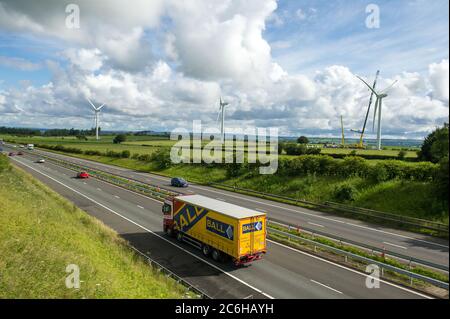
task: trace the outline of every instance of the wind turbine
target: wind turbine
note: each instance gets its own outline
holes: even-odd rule
[[[221,100],[223,99],[220,97],[219,111],[217,119],[218,122],[219,118],[221,119],[221,127],[220,125],[221,131],[221,137],[222,143],[224,142],[225,138],[225,129],[224,125],[225,117],[225,107],[230,104]]]
[[[98,132],[99,128],[99,115],[100,111],[105,104],[106,103],[104,103],[98,107],[97,107],[91,102],[89,98],[87,98],[88,101],[94,110],[95,114],[95,118],[96,136],[96,140],[99,140],[99,136]]]
[[[376,92],[374,87],[372,87],[365,81],[361,78],[362,77],[357,76],[372,92],[376,97],[375,107],[374,112],[374,127],[375,125],[375,121],[377,112],[378,110],[378,115],[377,136],[377,149],[381,151],[381,126],[382,106],[382,100],[388,96],[386,92],[397,82],[397,80],[395,81],[389,86],[383,90],[379,92]]]

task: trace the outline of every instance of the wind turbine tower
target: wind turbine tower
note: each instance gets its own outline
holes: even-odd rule
[[[378,92],[365,81],[361,78],[362,77],[357,76],[372,92],[376,97],[375,107],[374,112],[374,124],[375,126],[375,121],[378,110],[377,136],[377,149],[381,151],[381,128],[382,108],[382,100],[388,96],[386,93],[397,81],[394,81],[390,86],[383,90]]]
[[[96,140],[99,140],[99,114],[101,109],[102,109],[105,104],[104,103],[98,107],[97,107],[91,102],[89,98],[87,98],[88,101],[94,110],[95,114],[95,118],[96,136]]]
[[[220,103],[218,116],[217,120],[219,120],[220,117],[221,123],[220,129],[221,133],[221,136],[222,144],[225,140],[225,128],[224,124],[225,120],[225,107],[230,104],[228,103],[223,101],[221,97],[220,99]]]

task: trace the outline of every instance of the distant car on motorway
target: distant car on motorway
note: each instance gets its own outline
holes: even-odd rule
[[[45,163],[45,159],[40,159],[35,162],[37,163]]]
[[[81,173],[80,171],[77,175],[77,178],[84,179],[89,178],[89,174],[87,172],[83,171]]]
[[[19,155],[24,155],[23,152],[20,151],[16,154]]]
[[[23,145],[19,145],[20,148],[25,148],[25,146]]]
[[[13,152],[9,152],[8,155],[10,156],[14,156],[17,155]]]
[[[178,187],[188,187],[188,185],[189,185],[187,181],[180,177],[176,177],[171,179],[171,186]]]

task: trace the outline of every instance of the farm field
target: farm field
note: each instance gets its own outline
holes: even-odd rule
[[[68,146],[81,149],[81,151],[90,150],[105,152],[110,150],[118,152],[128,150],[131,154],[135,153],[140,154],[153,154],[158,148],[165,147],[172,147],[176,142],[166,138],[147,136],[141,136],[127,135],[127,141],[120,144],[113,144],[114,135],[108,135],[102,136],[101,140],[97,141],[92,137],[88,137],[87,141],[80,140],[73,136],[65,137],[20,137],[5,135],[0,135],[0,139],[9,140],[13,140],[17,143],[27,144],[27,143]],[[341,154],[349,155],[354,151],[358,155],[378,155],[396,158],[403,147],[393,146],[387,147],[381,151],[369,149],[361,150],[355,150],[348,148],[324,148],[322,145],[312,144],[312,146],[321,148],[321,153],[326,155]],[[407,150],[404,158],[413,159],[417,158],[417,150]],[[289,155],[283,154],[282,157],[295,157],[295,155]],[[209,141],[202,141],[202,146],[206,145]],[[244,150],[248,150],[247,142]]]

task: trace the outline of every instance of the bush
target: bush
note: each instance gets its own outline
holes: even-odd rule
[[[164,149],[162,148],[152,154],[150,158],[152,162],[156,163],[157,168],[162,169],[164,169],[170,167],[171,163],[170,152],[168,149]]]
[[[123,150],[121,153],[121,157],[124,158],[130,158],[130,151],[126,150]]]
[[[389,179],[389,176],[387,171],[384,165],[377,163],[376,165],[371,168],[369,174],[369,178],[378,183],[386,181]]]
[[[297,139],[297,143],[302,144],[307,144],[309,143],[309,139],[305,136],[301,136]]]
[[[103,153],[99,151],[95,150],[85,150],[84,153],[86,155],[101,156],[103,155]]]
[[[334,194],[335,199],[339,201],[353,201],[357,198],[358,192],[354,186],[350,184],[342,184],[340,185],[335,187]]]
[[[113,139],[113,143],[118,144],[119,144],[126,141],[126,135],[122,134],[120,134],[114,137],[116,138]]]
[[[402,150],[398,152],[397,158],[400,160],[404,160],[406,156],[407,152],[406,154],[406,151]]]

